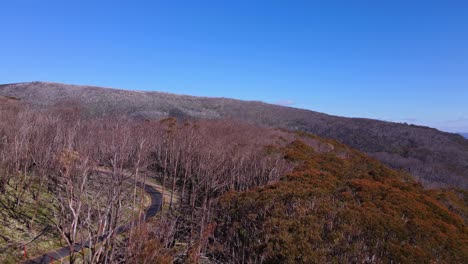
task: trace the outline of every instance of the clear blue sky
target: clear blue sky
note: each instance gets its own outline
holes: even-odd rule
[[[81,1],[15,0],[0,3],[0,83],[6,83],[39,80],[143,90],[157,90],[183,94],[230,97],[284,104],[344,116],[357,116],[428,125],[449,131],[468,131],[468,1],[439,0],[373,1],[348,0],[336,1],[252,1],[117,1]]]

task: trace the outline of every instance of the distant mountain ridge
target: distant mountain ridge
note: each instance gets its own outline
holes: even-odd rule
[[[188,96],[159,92],[133,91],[95,87],[42,82],[25,83],[0,85],[0,95],[17,98],[36,107],[45,108],[55,107],[61,104],[70,105],[76,104],[82,106],[91,116],[122,115],[139,119],[151,119],[172,116],[179,118],[222,118],[233,119],[256,124],[305,131],[324,137],[333,138],[362,151],[397,169],[404,169],[428,187],[452,186],[468,189],[468,140],[457,134],[445,133],[432,128],[361,118],[348,118],[329,115],[313,111],[264,103],[256,101],[246,101],[224,98],[215,98]]]
[[[461,135],[467,139],[468,139],[468,133],[458,133]]]

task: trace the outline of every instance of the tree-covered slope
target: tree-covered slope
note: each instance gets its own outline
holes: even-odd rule
[[[0,86],[0,95],[17,97],[37,107],[69,107],[73,105],[80,105],[86,113],[93,116],[114,115],[123,115],[138,119],[156,119],[171,116],[182,118],[232,119],[255,124],[305,131],[327,138],[332,138],[364,152],[397,169],[404,169],[427,187],[453,186],[468,189],[468,140],[457,134],[445,133],[432,128],[367,119],[338,117],[312,111],[251,101],[244,101],[222,98],[213,98],[186,96],[157,92],[132,91],[86,86],[69,85],[53,83],[34,82]]]
[[[455,189],[425,189],[407,173],[393,170],[363,153],[330,139],[325,139],[305,133],[257,126],[229,120],[179,120],[169,117],[159,121],[139,120],[117,117],[91,118],[70,105],[63,105],[56,109],[37,111],[18,100],[0,97],[0,206],[5,233],[0,239],[0,259],[24,259],[17,249],[26,246],[31,254],[41,254],[39,244],[31,251],[32,243],[69,245],[72,259],[78,256],[73,246],[81,241],[80,236],[95,239],[115,229],[120,221],[126,219],[123,208],[141,208],[143,202],[132,185],[127,193],[122,189],[129,178],[159,182],[165,200],[163,212],[149,223],[141,223],[124,236],[107,236],[105,243],[94,243],[85,256],[91,263],[103,263],[108,258],[126,263],[200,263],[202,259],[218,263],[412,263],[463,263],[467,258],[467,191]],[[105,176],[96,171],[105,168],[111,173]],[[65,239],[58,242],[53,230]],[[49,214],[40,214],[50,206]],[[103,228],[102,222],[112,223]]]

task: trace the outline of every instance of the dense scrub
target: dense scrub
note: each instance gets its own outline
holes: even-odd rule
[[[351,262],[360,263],[427,263],[431,262],[462,263],[468,259],[468,236],[466,224],[460,216],[450,211],[438,201],[433,193],[426,191],[406,174],[393,171],[376,161],[356,151],[349,151],[348,155],[340,157],[337,152],[347,148],[338,144],[333,153],[319,153],[313,148],[302,141],[296,141],[284,148],[287,159],[301,164],[278,183],[242,193],[229,193],[222,198],[216,219],[217,227],[211,249],[212,255],[222,261],[237,263],[347,263]],[[457,205],[466,213],[466,202]],[[454,195],[452,191],[444,195]]]

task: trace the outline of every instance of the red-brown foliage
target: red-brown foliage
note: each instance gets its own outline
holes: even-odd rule
[[[217,216],[218,227],[215,234],[215,240],[212,244],[212,254],[220,260],[238,263],[328,263],[332,262],[343,263],[355,262],[386,263],[427,263],[432,262],[461,263],[468,258],[468,251],[466,246],[468,242],[467,229],[463,219],[449,210],[437,200],[433,194],[409,179],[408,175],[396,172],[358,152],[336,143],[332,152],[320,152],[301,141],[297,140],[285,148],[286,158],[299,164],[293,172],[289,174],[276,184],[241,193],[229,193],[222,198]],[[341,152],[348,155],[337,155]]]

